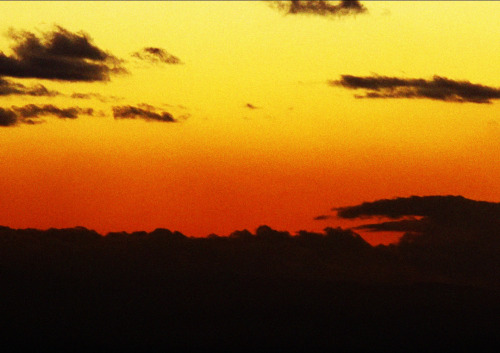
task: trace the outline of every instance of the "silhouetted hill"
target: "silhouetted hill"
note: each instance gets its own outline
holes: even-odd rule
[[[352,230],[327,228],[323,233],[299,232],[295,235],[261,226],[254,234],[246,230],[237,231],[226,237],[191,238],[166,229],[158,229],[152,232],[110,233],[105,236],[84,228],[37,230],[0,227],[1,314],[2,322],[0,344],[15,351],[214,351],[267,351],[302,352],[315,350],[358,351],[487,351],[500,347],[497,332],[500,322],[498,241],[473,242],[471,237],[456,237],[457,241],[444,242],[452,236],[450,228],[433,228],[422,234],[408,233],[398,245],[372,247]]]

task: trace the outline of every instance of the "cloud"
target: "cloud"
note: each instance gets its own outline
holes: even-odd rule
[[[151,62],[152,63],[157,63],[174,64],[174,65],[178,64],[182,64],[181,60],[177,57],[169,53],[165,50],[161,48],[153,47],[145,47],[140,51],[133,53],[132,56],[142,60]]]
[[[368,10],[358,1],[354,1],[346,0],[337,2],[329,1],[321,1],[317,0],[309,1],[303,1],[293,0],[291,1],[273,1],[269,5],[287,14],[306,14],[324,16],[342,16],[364,13]]]
[[[435,75],[432,79],[413,79],[383,76],[364,76],[342,75],[340,80],[330,80],[327,84],[355,90],[360,89],[365,91],[365,95],[355,95],[356,98],[377,98],[381,99],[396,98],[421,98],[451,102],[491,103],[491,100],[500,99],[500,88],[491,87],[479,84],[474,84],[468,81],[458,81]]]
[[[132,106],[128,105],[124,106],[113,106],[113,115],[115,119],[143,119],[147,121],[174,122],[178,121],[169,113],[164,111],[157,112],[157,108],[147,104],[143,104],[138,106]]]
[[[359,218],[365,216],[382,216],[397,219],[406,216],[420,216],[425,217],[433,222],[443,224],[464,226],[469,225],[473,226],[483,222],[500,221],[500,203],[481,201],[477,201],[458,196],[412,196],[407,198],[384,199],[372,202],[366,202],[359,205],[339,208],[334,209],[339,217],[348,219]]]
[[[334,208],[339,218],[352,219],[363,219],[377,217],[379,222],[358,226],[353,229],[375,232],[399,232],[403,233],[398,242],[387,247],[378,245],[379,255],[387,261],[392,255],[400,259],[402,266],[433,276],[434,280],[457,281],[467,284],[479,283],[484,284],[500,283],[500,265],[498,261],[500,250],[500,203],[473,200],[458,196],[414,196],[402,198],[384,199],[346,207]],[[383,219],[390,218],[390,222]]]
[[[8,36],[16,43],[11,47],[12,55],[8,56],[0,51],[0,76],[24,78],[36,78],[69,81],[104,81],[109,80],[110,74],[123,73],[127,71],[121,66],[121,61],[109,53],[104,51],[93,44],[91,38],[83,32],[73,33],[57,25],[53,31],[42,34],[41,38],[29,31],[18,32],[11,30]]]
[[[325,220],[335,218],[331,215],[321,215],[314,217],[314,220]]]
[[[121,99],[121,98],[114,96],[105,96],[101,94],[97,93],[85,93],[75,92],[70,95],[70,98],[77,99],[96,99],[102,102],[109,102],[110,100],[117,101]]]
[[[78,118],[80,114],[89,115],[93,114],[93,108],[68,107],[70,108],[59,108],[51,104],[39,106],[34,104],[30,104],[22,107],[18,107],[14,106],[12,108],[18,115],[21,119],[30,118],[37,118],[37,117],[49,115],[57,117],[61,119],[74,119]]]
[[[395,231],[404,232],[398,243],[391,246],[394,255],[400,258],[405,266],[410,266],[421,272],[434,273],[438,279],[446,278],[450,281],[462,281],[462,283],[500,283],[500,266],[498,260],[500,249],[500,203],[473,200],[458,196],[414,196],[405,198],[384,199],[347,207],[335,208],[340,218],[387,217],[395,221],[366,224],[355,229],[374,231]],[[413,215],[413,219],[406,218]]]
[[[382,222],[362,225],[355,228],[359,230],[378,231],[389,231],[406,232],[399,241],[403,245],[409,243],[421,246],[453,252],[455,248],[467,249],[479,246],[488,249],[500,249],[500,203],[473,200],[458,196],[412,196],[406,198],[384,199],[371,202],[365,202],[359,205],[338,208],[332,209],[337,212],[338,217],[347,219],[377,217],[386,217],[396,221]]]
[[[247,108],[252,110],[259,109],[261,108],[259,107],[258,107],[250,103],[246,103],[245,106]]]
[[[17,117],[16,113],[9,109],[5,109],[0,107],[0,126],[3,127],[13,126],[17,124]]]
[[[363,230],[373,231],[375,232],[379,231],[388,232],[422,232],[425,230],[428,223],[426,220],[412,219],[402,219],[404,220],[386,222],[367,224],[355,227],[354,229]]]
[[[0,96],[17,95],[40,96],[44,96],[51,97],[56,96],[61,94],[59,92],[47,89],[44,85],[39,84],[29,87],[19,83],[4,79],[0,77]]]
[[[20,107],[14,105],[10,108],[0,108],[0,126],[6,127],[9,126],[14,126],[20,124],[27,124],[32,125],[44,122],[38,119],[47,116],[53,116],[62,119],[75,119],[82,115],[93,115],[94,113],[93,108],[82,108],[78,107],[60,108],[50,104],[46,105],[40,105],[31,104]]]

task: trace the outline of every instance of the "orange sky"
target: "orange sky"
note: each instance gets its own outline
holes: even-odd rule
[[[75,106],[94,109],[96,114],[67,120],[45,115],[43,124],[0,127],[0,226],[42,228],[84,226],[101,232],[147,230],[163,227],[199,237],[213,232],[224,236],[237,229],[254,229],[262,223],[281,230],[320,230],[327,226],[350,226],[351,222],[335,220],[314,221],[315,216],[331,213],[331,208],[384,198],[415,195],[460,195],[477,200],[496,201],[500,199],[500,104],[458,103],[427,99],[354,99],[357,92],[327,85],[327,80],[338,80],[341,75],[382,76],[431,79],[434,75],[500,88],[500,44],[500,2],[366,2],[367,13],[353,16],[285,15],[262,2],[181,2],[1,2],[0,11],[9,15],[0,25],[1,33],[21,29],[41,35],[59,25],[71,32],[85,31],[95,46],[121,59],[129,74],[113,75],[107,82],[76,82],[37,78],[1,77],[27,86],[38,84],[65,94],[54,97],[13,95],[0,96],[0,107],[52,104],[61,108]],[[112,106],[137,106],[144,102],[179,119],[177,123],[113,119]],[[131,56],[145,47],[159,47],[181,59],[182,65],[151,63]],[[12,37],[0,37],[0,51],[12,56]],[[102,94],[108,100],[70,98],[73,92]],[[369,240],[376,243],[385,239],[372,233]],[[259,109],[248,109],[247,102]]]

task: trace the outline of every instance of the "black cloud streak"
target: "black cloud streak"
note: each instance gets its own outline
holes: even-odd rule
[[[112,107],[114,119],[142,119],[148,121],[171,122],[178,122],[170,113],[162,111],[156,113],[156,108],[146,104],[139,106],[141,107],[128,105],[124,106],[116,106]]]
[[[70,98],[77,99],[96,99],[102,102],[117,101],[121,99],[121,98],[114,96],[105,96],[101,94],[97,93],[87,93],[75,92],[70,95]]]
[[[78,118],[79,114],[89,115],[93,114],[93,108],[81,108],[77,107],[63,108],[59,108],[51,104],[39,106],[34,104],[30,104],[22,107],[18,107],[14,106],[11,108],[22,118],[30,118],[42,116],[49,115],[55,116],[61,119],[74,119]]]
[[[0,77],[0,96],[20,95],[37,96],[44,96],[51,97],[56,96],[61,94],[59,92],[47,89],[44,85],[39,84],[29,87],[26,86],[20,83],[14,82],[4,79]]]
[[[359,205],[331,209],[337,212],[337,217],[347,219],[363,219],[373,217],[386,217],[394,220],[361,225],[353,229],[366,230],[375,232],[384,231],[406,232],[400,240],[400,244],[411,243],[430,249],[441,249],[441,251],[450,252],[455,246],[464,249],[479,247],[486,251],[496,251],[500,254],[500,203],[473,200],[458,196],[413,196],[405,198],[385,199],[369,202],[365,202]],[[334,216],[317,216],[316,219],[328,219]]]
[[[310,1],[303,1],[294,0],[290,1],[274,1],[269,5],[287,14],[307,14],[323,16],[341,16],[364,13],[368,10],[358,1],[354,1],[346,0],[337,2],[316,0]]]
[[[457,102],[462,103],[467,102],[484,104],[496,99],[500,99],[500,88],[491,87],[478,84],[474,84],[468,81],[458,81],[435,75],[431,80],[421,79],[412,79],[382,76],[364,76],[342,75],[340,80],[331,80],[327,83],[332,86],[338,86],[350,89],[362,89],[366,91],[365,95],[355,95],[356,98],[378,98],[382,99],[395,98],[421,98],[451,102]]]
[[[458,226],[475,226],[482,223],[489,222],[496,222],[500,221],[500,203],[470,200],[461,196],[414,196],[407,198],[385,199],[372,202],[366,202],[360,205],[355,206],[343,207],[335,209],[339,217],[348,219],[357,218],[365,216],[383,216],[395,219],[407,216],[422,216],[435,223]]]
[[[69,81],[107,81],[111,73],[123,73],[127,71],[122,67],[119,59],[94,45],[90,37],[83,33],[73,33],[59,26],[51,32],[42,34],[42,39],[29,31],[19,32],[11,31],[10,38],[16,42],[11,48],[13,53],[10,57],[0,51],[0,76],[5,76],[23,78],[36,78]]]
[[[41,123],[38,119],[45,116],[54,116],[60,119],[75,119],[82,115],[88,115],[92,116],[94,112],[92,108],[82,108],[78,107],[60,108],[50,104],[42,105],[29,104],[21,107],[13,106],[10,108],[0,108],[0,126],[4,127],[13,126],[20,124],[27,124],[31,125]]]
[[[140,51],[133,53],[132,56],[142,60],[148,61],[152,63],[161,63],[179,65],[177,64],[182,64],[182,61],[177,57],[169,53],[165,50],[161,48],[153,47],[145,47]]]
[[[384,222],[379,223],[365,224],[354,228],[354,229],[374,231],[374,232],[381,231],[388,232],[386,231],[401,232],[422,232],[426,229],[428,224],[427,220],[407,219],[402,219],[404,220]]]
[[[329,215],[320,215],[315,217],[314,216],[314,220],[327,220],[333,218],[333,216]]]
[[[251,110],[260,109],[260,108],[250,103],[246,103],[244,107],[249,109]]]

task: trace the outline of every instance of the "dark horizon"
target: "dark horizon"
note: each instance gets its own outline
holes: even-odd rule
[[[498,224],[499,204],[475,201],[455,196],[433,196],[381,200],[335,210],[345,217],[386,214],[396,220],[366,226],[375,229],[407,229],[398,244],[371,246],[353,230],[327,227],[322,233],[301,231],[294,235],[265,226],[258,227],[254,233],[247,230],[235,231],[225,238],[212,234],[204,238],[193,238],[164,228],[148,232],[113,232],[104,236],[83,227],[44,230],[0,228],[0,261],[2,293],[1,313],[4,318],[0,343],[22,350],[37,351],[71,350],[76,351],[180,351],[201,352],[212,351],[249,352],[257,351],[300,352],[319,350],[382,352],[393,351],[495,351],[500,345],[497,329],[500,323],[500,236]],[[422,216],[418,221],[397,220],[410,214]]]

